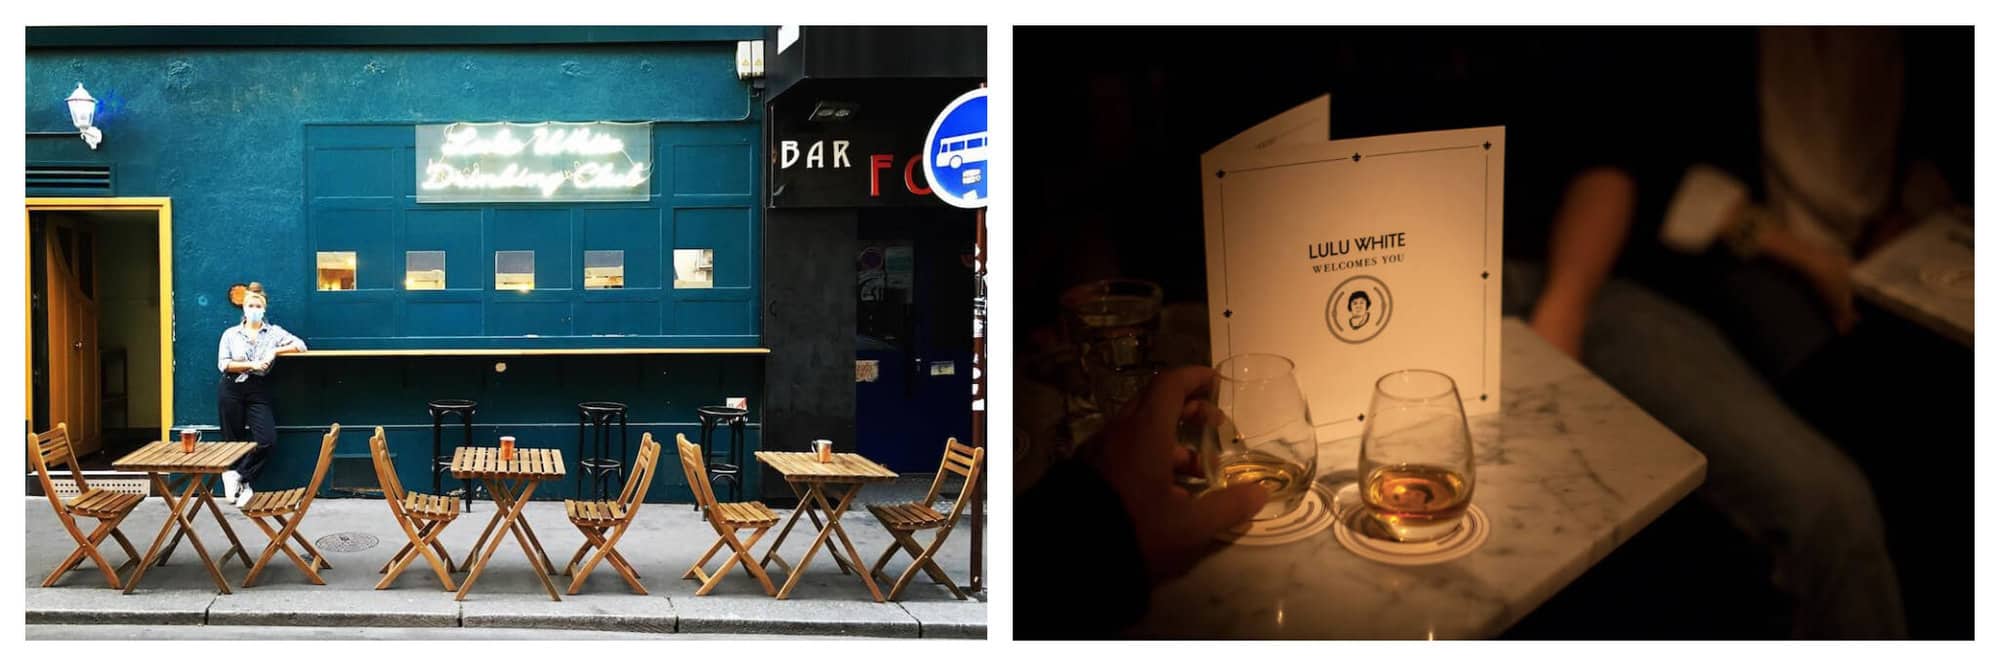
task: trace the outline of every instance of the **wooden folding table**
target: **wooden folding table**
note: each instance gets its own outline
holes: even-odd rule
[[[220,556],[226,562],[232,554],[239,556],[246,567],[251,565],[250,559],[208,490],[209,477],[232,469],[235,463],[254,449],[256,442],[197,442],[192,453],[183,452],[181,442],[177,441],[155,441],[112,463],[114,470],[146,472],[167,505],[168,516],[154,542],[128,581],[123,592],[130,595],[150,567],[167,562],[183,534],[189,539],[220,592],[229,595],[231,591],[216,562],[206,551],[192,522],[205,505],[222,529],[232,547]],[[171,474],[182,474],[185,485],[177,497],[170,485]],[[167,543],[172,532],[172,544]]]
[[[504,526],[506,532],[511,532],[528,556],[529,563],[552,600],[561,601],[560,596],[549,576],[556,570],[522,512],[540,482],[565,478],[566,474],[559,450],[517,448],[512,459],[502,460],[498,447],[461,447],[456,449],[450,467],[452,477],[460,479],[478,479],[486,485],[498,509],[470,552],[481,552],[459,589],[456,598],[463,601],[504,538],[504,534],[496,532],[496,528]]]
[[[799,504],[761,561],[766,567],[774,560],[789,570],[789,576],[776,598],[786,599],[798,583],[813,556],[833,536],[837,536],[849,558],[843,559],[838,549],[828,551],[843,572],[858,574],[876,602],[885,600],[879,588],[860,564],[862,558],[838,522],[862,486],[871,483],[891,482],[899,478],[896,473],[857,454],[835,453],[831,462],[821,463],[815,453],[761,451],[756,453],[757,459],[775,469],[799,497]],[[802,514],[808,517],[820,531],[796,566],[786,562],[777,551]],[[830,500],[830,490],[840,494],[837,503]],[[820,510],[825,512],[825,523],[821,522]]]

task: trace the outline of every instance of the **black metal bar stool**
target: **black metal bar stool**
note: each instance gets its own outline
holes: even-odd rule
[[[455,415],[460,418],[463,428],[463,446],[473,446],[473,417],[477,409],[477,402],[461,399],[439,399],[428,402],[429,412],[433,420],[433,491],[439,494],[461,497],[465,500],[467,513],[471,512],[471,504],[476,490],[470,479],[462,480],[460,489],[447,492],[441,487],[449,470],[453,456],[442,451],[442,423],[446,416]]]
[[[745,429],[747,422],[747,409],[722,406],[705,406],[697,408],[700,441],[706,448],[706,455],[710,457],[708,468],[711,484],[717,481],[725,481],[729,483],[730,501],[739,501],[744,480],[744,469]],[[729,427],[729,446],[725,449],[715,444],[714,435],[717,427]],[[721,462],[715,462],[719,453]]]
[[[578,498],[584,498],[584,478],[589,477],[596,492],[596,499],[605,499],[608,495],[606,491],[606,477],[615,475],[622,490],[624,461],[628,453],[627,405],[615,402],[594,401],[579,403],[579,443],[578,452],[580,471],[576,493]],[[618,424],[619,455],[615,458],[609,456],[610,425],[614,417]],[[595,448],[586,449],[586,438]]]

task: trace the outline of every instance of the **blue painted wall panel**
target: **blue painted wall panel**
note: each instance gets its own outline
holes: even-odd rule
[[[656,121],[655,146],[705,145],[656,174],[654,210],[661,214],[662,253],[673,207],[695,205],[755,206],[761,179],[756,145],[762,104],[733,73],[734,43],[725,41],[610,45],[29,49],[25,87],[28,131],[70,130],[64,99],[80,80],[102,101],[97,121],[107,138],[98,152],[71,137],[30,138],[26,148],[29,163],[112,164],[116,196],[169,196],[174,202],[173,326],[176,424],[215,423],[215,338],[239,316],[224,294],[231,282],[261,280],[270,289],[272,319],[313,340],[323,330],[393,331],[394,336],[356,347],[485,346],[465,328],[492,320],[487,219],[481,209],[411,207],[399,195],[414,178],[410,125],[428,122],[541,119]],[[336,419],[354,428],[342,442],[343,452],[366,448],[360,425],[389,424],[396,448],[429,437],[422,401],[468,390],[453,383],[475,381],[484,420],[525,424],[518,429],[574,442],[573,409],[581,399],[618,399],[655,406],[637,421],[693,423],[693,405],[720,402],[722,394],[751,396],[754,421],[761,418],[761,358],[718,359],[732,388],[667,381],[655,396],[602,395],[598,382],[561,371],[570,356],[508,360],[519,371],[468,380],[437,364],[465,359],[289,359],[279,362],[281,449],[272,473],[308,472],[316,430]],[[324,242],[354,243],[360,261],[362,292],[332,294],[324,311],[315,292],[312,251]],[[752,293],[727,334],[695,335],[676,330],[666,303],[659,304],[660,345],[755,346],[759,326]],[[404,250],[446,249],[448,292],[401,292]],[[570,304],[530,297],[495,302],[524,309],[533,330],[575,330]],[[571,275],[549,275],[579,287],[582,237],[566,222],[567,256],[536,259],[567,266]],[[686,358],[617,359],[616,363],[677,376]],[[308,211],[335,211],[369,231],[310,226]],[[404,451],[403,472],[412,479],[422,470],[421,456]],[[666,188],[683,169],[690,195]],[[751,216],[745,237],[758,238],[759,215]],[[492,374],[493,358],[466,365]]]
[[[371,227],[353,232],[373,242],[374,250],[363,250],[363,271],[400,271],[402,252],[450,243],[446,264],[468,265],[491,290],[496,252],[533,252],[535,282],[532,296],[480,291],[476,332],[450,325],[451,333],[357,325],[316,330],[323,346],[345,348],[402,346],[452,347],[587,346],[750,346],[758,343],[761,320],[755,307],[761,210],[751,192],[754,125],[660,123],[653,126],[655,155],[669,164],[655,163],[654,193],[648,202],[437,205],[415,203],[413,178],[359,185],[320,185],[317,180],[350,178],[344,169],[322,174],[312,166],[307,191],[332,193],[308,197],[306,223],[313,232],[314,250],[348,250],[363,243],[347,235],[351,219],[367,214],[415,220],[385,234]],[[307,128],[308,164],[318,165],[322,154],[349,156],[373,144],[408,161],[415,134],[411,126],[361,125],[315,125]],[[636,306],[586,307],[589,302],[658,303],[663,300],[732,301],[746,306],[686,328],[679,326],[674,307],[653,307],[638,316],[612,321],[613,313],[641,312]],[[716,257],[716,289],[673,288],[672,261],[674,248],[711,249]],[[618,250],[625,253],[628,289],[582,290],[585,251]],[[469,219],[476,214],[483,227],[469,232],[455,223],[448,233],[423,218],[436,209]],[[391,290],[383,296],[401,305],[439,298],[434,294]],[[353,293],[309,291],[307,309],[320,302],[346,302]],[[368,292],[383,281],[369,278],[359,289]],[[397,272],[388,278],[399,285],[403,277]],[[568,301],[568,309],[547,304]]]

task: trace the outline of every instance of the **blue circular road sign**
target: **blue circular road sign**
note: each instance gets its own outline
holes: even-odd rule
[[[987,162],[990,146],[987,121],[987,97],[985,88],[963,94],[947,106],[934,122],[927,136],[924,157],[924,173],[933,193],[951,205],[962,208],[981,208],[987,204]]]

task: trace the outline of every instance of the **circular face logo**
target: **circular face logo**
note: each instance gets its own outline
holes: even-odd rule
[[[1374,276],[1358,275],[1344,280],[1331,292],[1324,314],[1329,331],[1343,342],[1358,344],[1370,340],[1385,329],[1393,313],[1393,303],[1391,295],[1385,284]]]

